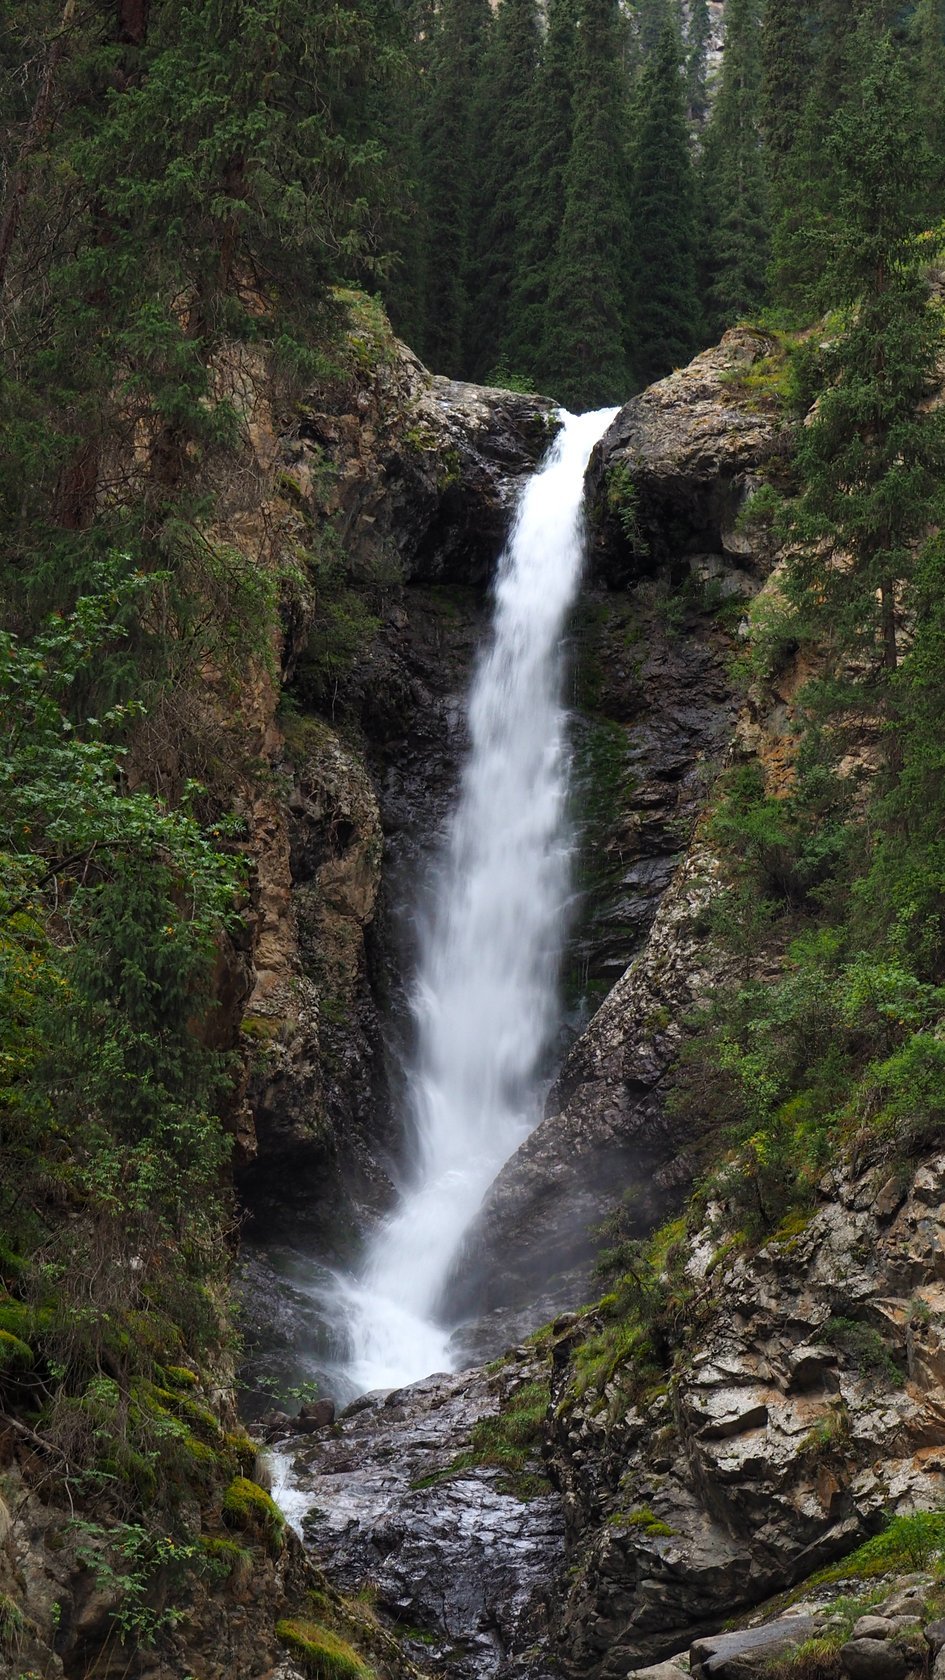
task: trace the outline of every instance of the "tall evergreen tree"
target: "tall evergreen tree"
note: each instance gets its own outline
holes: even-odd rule
[[[677,21],[674,15],[676,9],[671,0],[637,0],[637,16],[640,47],[644,61],[655,54],[667,25]]]
[[[856,94],[830,127],[829,146],[840,189],[827,277],[832,300],[849,308],[848,325],[826,352],[827,383],[812,423],[804,431],[798,458],[805,487],[796,528],[805,546],[794,572],[804,600],[832,637],[842,660],[853,652],[872,663],[880,696],[898,662],[897,591],[913,572],[915,545],[934,518],[941,518],[941,485],[945,469],[945,411],[930,408],[926,400],[936,381],[942,335],[937,313],[930,303],[923,251],[917,240],[923,227],[925,152],[908,77],[889,37],[873,42],[868,25],[860,28],[856,43]]]
[[[838,198],[839,184],[828,139],[836,112],[856,91],[856,74],[850,63],[851,0],[814,0],[811,18],[811,71],[792,144],[787,119],[781,131],[776,176],[771,274],[774,296],[793,309],[807,312],[822,306],[825,257]]]
[[[540,41],[538,0],[500,0],[480,87],[476,126],[477,173],[472,194],[474,208],[469,283],[470,302],[466,362],[471,377],[486,378],[494,373],[508,325],[510,301],[516,269],[522,259],[521,234],[525,211],[525,183],[529,170],[529,144]]]
[[[564,211],[565,178],[572,137],[578,0],[549,0],[546,37],[539,71],[533,86],[520,217],[517,261],[512,279],[509,311],[500,348],[501,359],[507,368],[533,379],[539,388],[556,381],[560,368],[546,365],[542,357],[552,265],[558,244]]]
[[[625,399],[631,385],[626,346],[627,325],[625,295],[627,235],[627,89],[621,63],[622,25],[618,0],[579,0],[572,143],[565,173],[564,215],[550,284],[541,357],[554,393],[570,404],[585,408]]]
[[[406,42],[402,69],[388,101],[380,126],[387,152],[392,157],[400,189],[390,207],[385,243],[393,258],[383,286],[383,299],[395,331],[418,350],[423,346],[425,331],[425,261],[428,244],[426,221],[427,207],[422,189],[424,170],[424,137],[427,131],[426,105],[430,95],[432,46],[436,16],[434,0],[409,0],[401,23]]]
[[[706,281],[707,303],[713,330],[721,330],[740,316],[755,312],[765,299],[768,252],[768,208],[760,135],[761,78],[761,0],[727,0],[725,46],[719,89],[707,131],[702,164],[702,195],[705,218]]]
[[[697,345],[700,312],[696,281],[697,234],[694,195],[694,175],[689,146],[681,52],[675,29],[668,24],[653,58],[644,70],[640,91],[641,124],[635,147],[631,202],[631,222],[633,239],[632,362],[638,381],[647,384],[688,360]]]
[[[762,29],[762,86],[760,117],[768,176],[776,194],[796,142],[811,78],[812,32],[812,0],[766,0]]]
[[[444,0],[431,50],[429,98],[426,103],[421,192],[426,224],[424,340],[420,348],[427,361],[440,372],[460,376],[465,372],[464,359],[468,313],[468,288],[473,178],[476,165],[473,140],[473,114],[491,22],[490,0]]]

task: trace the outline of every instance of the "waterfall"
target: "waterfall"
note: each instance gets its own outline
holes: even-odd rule
[[[471,1222],[493,1177],[536,1123],[540,1069],[558,1020],[557,980],[569,898],[572,843],[567,816],[569,755],[562,692],[564,626],[579,585],[583,550],[583,477],[590,453],[617,410],[568,416],[539,472],[526,485],[498,571],[492,630],[475,672],[468,705],[469,751],[435,882],[434,907],[422,935],[412,1005],[417,1033],[408,1080],[408,1132],[414,1155],[396,1209],[378,1230],[358,1277],[338,1278],[330,1310],[344,1347],[344,1372],[358,1390],[397,1386],[450,1367],[449,1330],[437,1321],[437,1306]]]

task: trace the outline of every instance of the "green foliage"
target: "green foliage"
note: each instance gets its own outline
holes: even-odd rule
[[[945,1555],[945,1513],[931,1511],[893,1518],[881,1533],[866,1542],[838,1563],[818,1572],[810,1585],[827,1584],[852,1578],[867,1580],[876,1576],[920,1570],[933,1566],[940,1567]]]
[[[578,0],[572,143],[563,178],[564,208],[548,290],[542,363],[558,370],[554,394],[579,410],[625,400],[631,390],[627,356],[626,285],[628,232],[626,190],[629,109],[627,88],[621,70],[621,19],[617,0]]]
[[[470,318],[467,364],[475,378],[491,376],[503,344],[508,345],[512,288],[522,246],[522,232],[528,209],[525,199],[525,179],[529,164],[529,147],[541,33],[537,0],[500,0],[478,89],[478,108],[475,114],[477,169],[473,197],[470,293],[475,302]]]
[[[640,523],[638,491],[631,471],[626,463],[618,462],[609,469],[606,480],[605,497],[608,510],[615,515],[632,555],[642,558],[648,554],[648,543]]]
[[[77,1559],[92,1573],[97,1589],[117,1601],[108,1614],[121,1642],[134,1648],[153,1648],[160,1635],[186,1618],[186,1610],[167,1602],[170,1589],[181,1582],[203,1555],[200,1546],[155,1533],[139,1524],[118,1524],[107,1527],[84,1521],[73,1524],[80,1541],[76,1546]]]
[[[6,1593],[0,1592],[0,1648],[7,1651],[16,1650],[26,1625],[26,1620],[22,1610],[15,1600]]]
[[[434,1485],[465,1470],[480,1467],[493,1467],[503,1472],[497,1480],[498,1489],[524,1501],[548,1492],[547,1478],[540,1466],[540,1453],[546,1434],[546,1423],[550,1398],[547,1382],[531,1381],[514,1389],[497,1413],[480,1418],[472,1427],[470,1448],[457,1454],[446,1468],[414,1484],[418,1487]]]
[[[618,1511],[612,1520],[616,1526],[638,1530],[649,1538],[667,1538],[672,1536],[674,1532],[670,1526],[656,1516],[649,1507],[641,1507],[628,1512]]]
[[[350,1644],[320,1625],[306,1621],[283,1619],[276,1624],[276,1635],[289,1650],[305,1672],[316,1680],[370,1680],[373,1672]]]
[[[713,333],[758,310],[764,300],[769,231],[767,185],[763,165],[759,132],[762,78],[761,0],[729,0],[726,10],[726,44],[719,87],[707,130],[701,169],[701,189],[704,217],[705,279],[708,290],[708,314]]]

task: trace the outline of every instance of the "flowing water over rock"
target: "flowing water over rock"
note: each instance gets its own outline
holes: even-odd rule
[[[583,549],[583,477],[590,452],[617,411],[566,417],[544,466],[526,487],[499,568],[492,635],[477,667],[469,703],[470,748],[458,801],[439,866],[412,999],[416,1038],[408,1086],[408,1136],[412,1152],[397,1208],[378,1231],[359,1276],[338,1279],[329,1308],[343,1352],[344,1375],[357,1392],[403,1384],[450,1367],[449,1329],[436,1314],[467,1229],[492,1179],[535,1124],[541,1065],[557,1022],[557,980],[568,910],[572,840],[567,814],[569,755],[562,689],[564,625],[580,581]]]

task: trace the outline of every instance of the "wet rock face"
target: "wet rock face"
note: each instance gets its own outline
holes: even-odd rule
[[[664,1391],[633,1400],[618,1370],[602,1394],[575,1394],[571,1350],[563,1340],[556,1355],[554,1477],[563,1494],[573,1575],[560,1629],[565,1664],[571,1674],[612,1680],[667,1656],[739,1611],[805,1578],[880,1528],[884,1514],[940,1507],[945,1469],[945,1414],[940,1399],[945,1351],[945,1156],[935,1155],[891,1198],[889,1166],[879,1164],[854,1176],[834,1172],[821,1186],[821,1204],[806,1227],[757,1251],[711,1266],[717,1238],[695,1239],[688,1269],[697,1289],[689,1311],[696,1330],[677,1360]],[[861,1326],[859,1362],[838,1347],[832,1321]]]
[[[535,1376],[535,1356],[522,1350],[520,1359],[498,1374],[468,1372],[459,1377],[434,1376],[407,1389],[366,1397],[349,1408],[334,1428],[307,1444],[285,1443],[279,1450],[289,1455],[294,1489],[287,1497],[309,1507],[302,1527],[306,1542],[335,1585],[354,1592],[369,1582],[379,1614],[396,1625],[408,1652],[427,1670],[459,1680],[497,1676],[549,1680],[558,1671],[550,1659],[535,1658],[534,1649],[546,1640],[560,1588],[564,1535],[562,1505],[551,1489],[523,1501],[506,1488],[501,1469],[471,1467],[434,1481],[468,1445],[475,1422],[494,1414],[500,1401]]]

